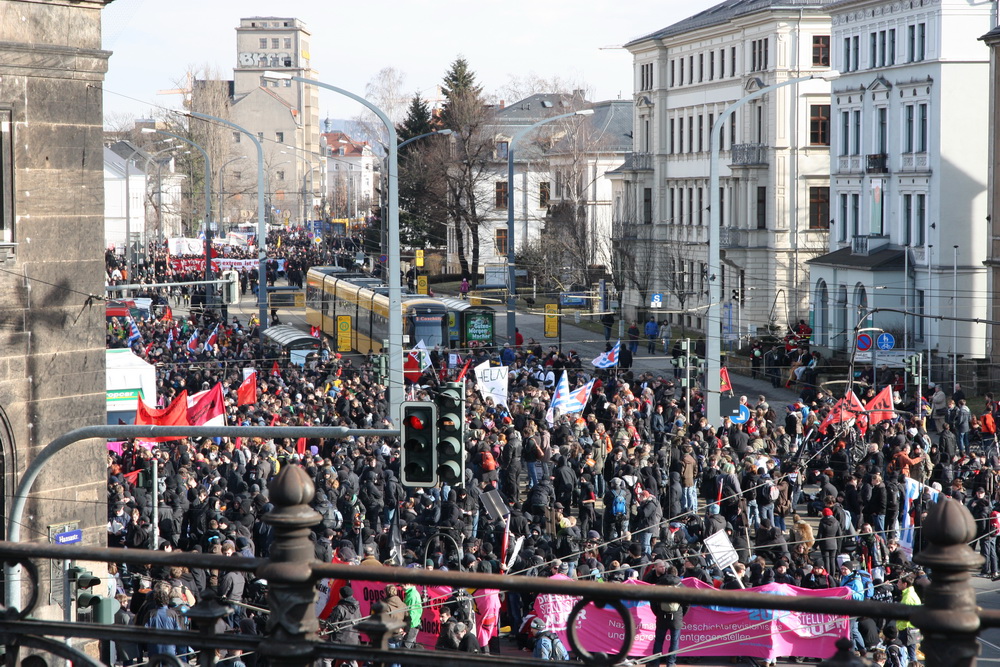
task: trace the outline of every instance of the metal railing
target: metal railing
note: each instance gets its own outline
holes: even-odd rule
[[[730,164],[737,166],[745,166],[764,165],[768,164],[767,157],[768,145],[757,143],[733,144],[730,153]]]
[[[866,155],[866,173],[873,174],[885,174],[889,173],[888,164],[888,155],[884,153],[878,154],[870,154]]]

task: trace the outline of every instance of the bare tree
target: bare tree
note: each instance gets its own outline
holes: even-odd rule
[[[406,75],[393,67],[384,67],[370,79],[365,88],[365,98],[384,112],[396,127],[405,117],[410,95],[404,90]],[[377,155],[385,155],[383,147],[387,145],[388,139],[387,129],[379,118],[365,107],[354,119],[365,141],[369,142]]]
[[[532,72],[525,75],[509,75],[507,82],[500,87],[495,95],[491,96],[491,102],[498,104],[501,100],[510,103],[524,99],[535,94],[571,94],[578,91],[582,91],[582,97],[587,97],[591,89],[584,81],[562,77],[557,74],[547,79]]]

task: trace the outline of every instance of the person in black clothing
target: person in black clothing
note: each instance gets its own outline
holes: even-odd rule
[[[652,662],[653,667],[662,667],[664,662],[662,657],[666,657],[666,666],[673,667],[677,662],[677,654],[679,647],[680,635],[683,628],[684,616],[687,612],[689,606],[674,602],[661,602],[659,603],[652,603],[651,607],[656,617],[656,625],[652,650],[652,655],[657,656]],[[666,574],[657,581],[657,585],[675,587],[680,585],[680,579],[674,574]],[[664,644],[668,631],[670,635],[670,642],[666,656],[661,656],[664,651]]]

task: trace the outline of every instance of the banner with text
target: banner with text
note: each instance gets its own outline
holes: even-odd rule
[[[259,259],[230,258],[218,257],[212,259],[212,270],[216,273],[227,270],[248,271],[257,271],[259,267]],[[183,258],[171,257],[170,262],[171,269],[178,272],[189,272],[202,273],[204,269],[204,257],[195,257]],[[278,259],[278,272],[284,271],[286,259]]]
[[[767,659],[789,656],[829,659],[836,651],[835,640],[848,635],[849,625],[847,617],[813,613],[718,607],[691,606],[685,615],[679,652],[683,656],[743,656]],[[625,632],[622,620],[614,609],[588,604],[576,618],[576,626],[583,645],[588,651],[613,653],[621,648]],[[651,656],[656,620],[649,602],[624,602],[635,620],[636,629],[631,656]],[[567,641],[566,624],[576,598],[542,594],[536,600],[534,612],[546,621],[549,627]],[[812,590],[772,583],[746,590],[774,595],[849,598],[849,590],[843,587],[819,590]],[[689,578],[682,581],[683,585],[695,588],[712,588],[697,579]],[[649,585],[635,580],[634,585]]]
[[[508,381],[509,367],[505,366],[494,367],[487,361],[474,368],[483,398],[491,398],[495,405],[507,406],[508,396]]]

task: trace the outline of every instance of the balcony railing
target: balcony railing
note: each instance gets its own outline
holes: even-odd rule
[[[768,146],[764,144],[754,143],[746,144],[733,144],[731,148],[731,154],[730,165],[742,166],[767,165],[767,154]]]
[[[622,169],[635,171],[652,169],[652,163],[651,154],[643,152],[637,153],[626,153],[624,165],[623,163]]]
[[[879,235],[859,235],[852,238],[852,254],[856,255],[867,256],[888,244],[888,237]]]
[[[885,174],[889,173],[888,164],[888,155],[884,153],[877,154],[870,154],[866,155],[866,173],[871,174]]]
[[[720,230],[720,248],[745,248],[748,244],[748,230],[728,227],[722,227]]]

